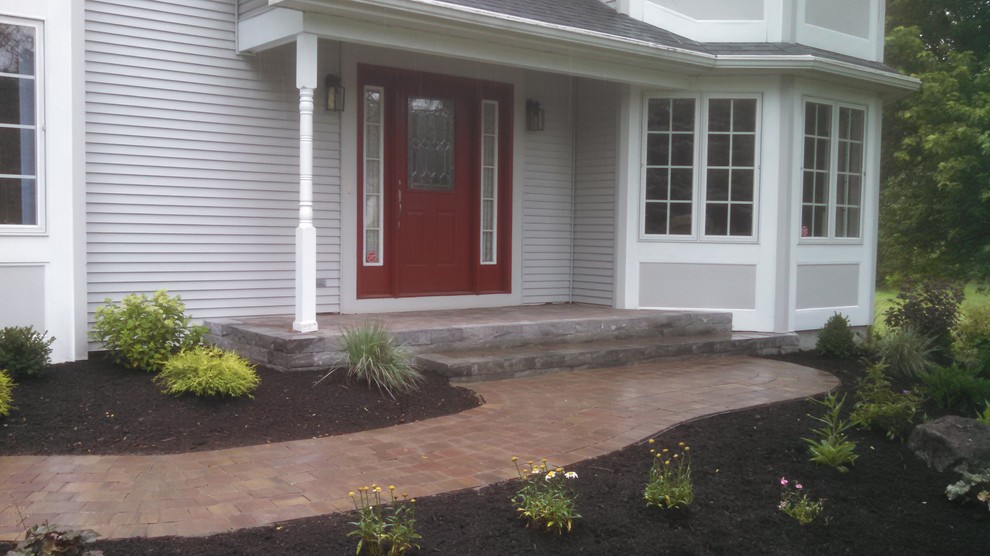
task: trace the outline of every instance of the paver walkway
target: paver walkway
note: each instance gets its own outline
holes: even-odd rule
[[[478,486],[514,477],[511,455],[525,460],[546,457],[556,465],[566,465],[622,448],[683,421],[705,415],[816,394],[836,386],[839,381],[827,373],[782,362],[743,357],[725,357],[645,364],[472,384],[487,404],[464,413],[376,430],[324,438],[188,454],[145,456],[14,456],[0,458],[0,539],[12,539],[29,525],[46,521],[63,526],[94,529],[105,537],[199,535],[352,509],[348,491],[373,482],[393,485],[415,497]]]

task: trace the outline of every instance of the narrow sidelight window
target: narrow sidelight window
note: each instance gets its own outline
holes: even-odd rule
[[[364,92],[363,104],[364,118],[364,146],[363,150],[364,184],[363,214],[364,256],[363,265],[368,266],[381,266],[383,262],[383,222],[384,202],[382,181],[383,173],[383,154],[384,88],[366,85]]]
[[[499,159],[498,146],[499,142],[498,115],[499,106],[498,101],[484,100],[482,104],[481,147],[480,179],[481,185],[481,199],[480,260],[481,264],[496,264],[497,236],[498,163]]]

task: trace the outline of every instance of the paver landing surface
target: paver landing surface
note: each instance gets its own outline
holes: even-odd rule
[[[701,416],[817,394],[837,386],[839,381],[828,373],[787,363],[747,357],[721,357],[643,364],[620,368],[588,370],[474,384],[470,385],[487,403],[463,413],[381,429],[331,437],[222,450],[172,455],[134,456],[13,456],[0,459],[0,539],[14,539],[28,526],[45,521],[67,527],[93,529],[105,537],[202,535],[353,509],[346,492],[369,484],[392,485],[414,497],[481,486],[513,477],[512,455],[524,460],[546,458],[554,465],[567,465],[619,449],[677,424]]]

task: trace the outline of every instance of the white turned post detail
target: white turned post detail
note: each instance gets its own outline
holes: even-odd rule
[[[313,224],[314,217],[313,204],[313,130],[314,92],[316,84],[317,39],[315,35],[302,34],[297,36],[296,46],[297,52],[297,87],[299,91],[300,134],[299,153],[299,222],[296,232],[295,277],[295,317],[292,329],[301,333],[317,330],[316,310],[316,230]]]

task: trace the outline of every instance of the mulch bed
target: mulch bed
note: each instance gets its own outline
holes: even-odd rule
[[[97,454],[159,454],[209,450],[335,435],[388,426],[455,413],[480,405],[473,391],[449,385],[447,378],[428,372],[420,393],[395,400],[363,384],[344,383],[336,375],[315,385],[324,373],[312,372],[281,373],[262,367],[257,368],[262,383],[250,399],[179,397],[163,395],[148,373],[122,368],[108,361],[102,354],[92,354],[88,361],[55,365],[39,378],[19,381],[14,391],[15,412],[0,421],[0,455]]]
[[[571,534],[559,536],[526,529],[516,517],[510,499],[519,485],[513,482],[421,499],[416,504],[417,529],[423,536],[421,550],[411,553],[452,555],[577,554],[921,554],[986,555],[990,544],[990,514],[985,508],[960,506],[945,499],[944,487],[956,477],[929,470],[903,445],[871,432],[853,432],[860,457],[852,471],[843,473],[809,462],[804,441],[813,425],[807,413],[819,411],[816,403],[796,401],[717,416],[681,425],[657,437],[658,444],[671,447],[683,440],[692,447],[696,502],[685,512],[665,512],[646,507],[641,497],[649,462],[647,446],[639,445],[575,465],[578,508],[583,518],[577,521]],[[353,554],[355,542],[347,537],[354,515],[330,515],[201,538],[128,539],[95,543],[109,556],[149,554]],[[824,517],[804,527],[778,510],[781,476],[803,482],[811,496],[826,498]],[[784,359],[837,372],[846,385],[862,371],[857,363],[821,360],[810,354],[795,354]]]

